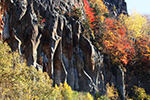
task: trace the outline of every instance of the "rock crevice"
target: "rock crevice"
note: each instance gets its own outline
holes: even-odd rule
[[[8,33],[9,31],[9,37],[5,38],[10,45],[13,51],[18,50],[27,60],[27,64],[35,66],[38,70],[42,70],[48,73],[53,80],[54,84],[58,84],[62,83],[66,81],[70,85],[72,89],[82,91],[89,91],[93,92],[100,91],[102,94],[106,92],[106,83],[113,83],[122,87],[122,83],[118,83],[118,79],[122,78],[119,72],[117,72],[117,76],[113,75],[109,62],[92,44],[87,38],[82,35],[84,28],[82,27],[82,23],[78,17],[71,15],[73,12],[73,7],[75,7],[75,4],[78,3],[82,13],[84,12],[82,0],[65,0],[67,1],[59,0],[7,0],[6,4],[9,6],[8,15],[8,23],[4,23],[9,26]]]

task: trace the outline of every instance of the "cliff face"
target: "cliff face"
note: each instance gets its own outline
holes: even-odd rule
[[[127,2],[126,4],[125,0],[103,0],[105,4],[108,8],[110,13],[114,15],[115,16],[117,16],[121,14],[121,13],[126,14],[128,14],[127,9]]]
[[[75,90],[89,91],[92,92],[99,91],[101,94],[106,93],[105,89],[108,82],[118,86],[124,98],[125,91],[124,93],[124,74],[120,67],[112,67],[108,59],[101,54],[92,44],[87,38],[82,35],[84,28],[82,27],[82,23],[79,17],[75,16],[74,13],[77,5],[83,14],[83,19],[85,16],[83,6],[84,6],[82,0],[7,0],[6,4],[8,7],[5,18],[5,26],[3,32],[4,41],[9,43],[13,51],[18,50],[23,57],[27,59],[27,64],[35,66],[38,70],[42,70],[48,73],[53,80],[55,85],[65,81]],[[108,9],[110,4],[115,4],[120,3],[119,0],[114,3],[114,2],[107,0]],[[122,9],[120,4],[117,9]],[[118,10],[118,13],[121,13],[120,10]]]

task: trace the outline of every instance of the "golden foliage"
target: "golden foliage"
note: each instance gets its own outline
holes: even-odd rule
[[[130,37],[137,38],[141,36],[141,34],[145,33],[142,31],[144,31],[143,28],[144,25],[147,21],[147,19],[141,15],[141,14],[136,12],[135,10],[128,18],[127,15],[125,15],[121,14],[119,18],[122,23],[123,24],[124,24],[128,31],[129,38]]]
[[[108,13],[108,9],[107,8],[102,0],[90,0],[91,3],[96,4],[97,4],[97,5],[100,10],[102,14],[107,13]]]
[[[113,83],[111,87],[109,83],[106,84],[107,93],[108,97],[112,100],[117,100],[119,97],[117,90],[114,86]]]
[[[55,91],[56,95],[59,95],[57,99],[61,99],[60,98],[63,100],[94,100],[91,94],[90,93],[86,93],[80,92],[79,93],[76,91],[72,91],[71,87],[65,82],[65,83],[62,84],[62,82],[59,87],[56,85],[55,86]]]
[[[100,15],[99,18],[102,23],[104,22],[105,17],[103,16],[105,13],[109,13],[107,8],[102,0],[90,0],[90,1],[94,6],[98,5],[97,6],[100,11]]]
[[[145,31],[145,33],[150,35],[150,15],[144,15],[144,16],[147,20],[147,21],[144,25],[143,27]]]
[[[134,91],[135,95],[131,98],[134,100],[150,100],[150,95],[147,95],[144,89],[144,88],[139,87],[135,86],[134,87]]]
[[[14,52],[11,52],[11,50],[7,44],[6,43],[4,44],[0,43],[0,86],[0,99],[13,100],[34,100],[32,99],[39,100],[81,100],[79,99],[86,100],[93,100],[93,97],[88,93],[79,93],[75,91],[72,91],[71,87],[66,83],[62,84],[58,87],[56,84],[55,87],[52,87],[52,81],[49,77],[47,73],[43,73],[42,71],[37,71],[35,67],[31,66],[30,67],[26,66],[26,64],[21,61],[21,58],[18,53]]]

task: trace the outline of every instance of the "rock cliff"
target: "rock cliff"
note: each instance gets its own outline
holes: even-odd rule
[[[65,81],[70,85],[72,89],[82,91],[89,91],[94,93],[98,91],[102,94],[106,93],[106,83],[112,83],[116,86],[118,86],[122,94],[123,98],[125,94],[124,87],[124,73],[120,67],[114,67],[110,65],[109,59],[100,53],[92,44],[87,38],[82,35],[84,29],[81,21],[79,17],[74,14],[77,5],[79,7],[82,13],[82,19],[86,18],[85,17],[84,10],[84,5],[82,0],[6,0],[6,5],[8,8],[6,11],[5,22],[5,26],[3,32],[4,41],[8,42],[13,51],[17,51],[27,60],[27,64],[35,66],[38,70],[42,70],[48,73],[53,80],[55,85]],[[110,8],[116,6],[117,12],[119,14],[126,10],[126,5],[124,0],[105,0],[106,5]]]
[[[126,4],[125,0],[103,0],[105,4],[108,8],[110,13],[114,15],[115,16],[117,16],[121,14],[121,13],[126,14],[128,14],[127,9],[127,2]]]

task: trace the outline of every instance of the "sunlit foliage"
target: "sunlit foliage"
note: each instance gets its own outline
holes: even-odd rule
[[[126,29],[127,27],[129,37],[133,38],[137,38],[141,36],[141,34],[143,34],[144,33],[143,26],[146,22],[147,21],[145,17],[143,17],[139,12],[138,14],[135,10],[129,17],[125,15],[122,14],[120,15],[120,19],[123,24],[124,26],[125,24]]]
[[[148,18],[147,18],[140,14],[135,11],[129,16],[123,15],[124,14],[120,15],[119,20],[127,29],[127,35],[131,42],[131,46],[135,49],[135,56],[134,60],[135,62],[139,62],[141,64],[145,63],[143,64],[148,67],[149,66],[148,62],[149,64],[150,56],[150,39],[148,33],[149,35],[149,31]]]
[[[103,35],[103,39],[105,39],[101,42],[104,44],[104,51],[110,58],[113,62],[111,63],[117,64],[119,65],[124,64],[126,65],[129,61],[130,60],[131,60],[134,53],[134,49],[131,47],[130,40],[127,38],[125,33],[126,31],[125,27],[120,24],[117,20],[113,19],[114,20],[110,19],[107,18],[105,21],[106,30],[104,34]]]
[[[111,87],[109,83],[106,84],[107,93],[108,97],[112,100],[116,100],[120,98],[119,97],[117,90],[114,86],[113,83]]]
[[[147,67],[149,66],[150,56],[150,36],[148,35],[141,35],[141,37],[139,37],[136,41],[134,45],[135,45],[136,56],[136,60],[140,61],[142,65],[143,62],[144,63],[146,64],[144,64],[146,68]]]
[[[0,3],[0,33],[2,33],[3,29],[3,22],[4,24],[3,20],[4,10],[4,0],[3,3],[1,0]]]
[[[4,44],[1,43],[0,46],[0,89],[0,99],[15,100],[57,100],[55,99],[60,100],[93,100],[93,97],[88,93],[81,93],[74,91],[72,91],[71,87],[66,83],[62,84],[59,86],[55,85],[55,87],[52,87],[52,81],[49,77],[47,73],[43,73],[42,71],[37,71],[37,69],[36,68],[32,66],[28,67],[21,59],[21,58],[18,53],[12,52],[11,51],[11,50],[6,43]]]
[[[93,5],[97,5],[99,9],[102,14],[107,13],[108,13],[108,9],[107,8],[102,0],[90,0],[90,1]]]
[[[148,21],[144,24],[143,29],[144,31],[145,29],[145,34],[146,34],[150,35],[150,15],[143,15],[147,20]]]
[[[83,0],[84,4],[85,13],[87,17],[87,19],[92,29],[94,28],[94,25],[92,24],[95,20],[95,18],[93,10],[90,6],[87,0]]]
[[[150,57],[150,40],[149,36],[150,32],[150,20],[142,15],[134,11],[131,15],[127,16],[122,14],[119,17],[119,23],[116,19],[110,18],[109,19],[107,15],[109,11],[102,0],[87,0],[83,0],[84,5],[85,13],[87,17],[87,21],[91,30],[94,43],[98,50],[102,51],[102,53],[107,55],[111,60],[112,64],[117,65],[115,66],[121,65],[123,69],[127,65],[132,66],[131,62],[139,63],[141,67],[146,66],[144,67],[149,67]],[[5,44],[0,43],[0,99],[11,99],[16,100],[20,99],[25,100],[33,100],[31,99],[39,100],[37,99],[44,100],[56,100],[54,99],[63,100],[93,100],[93,97],[88,93],[79,92],[75,91],[72,91],[71,87],[66,83],[61,83],[60,86],[55,85],[55,87],[52,87],[52,81],[47,74],[37,70],[32,66],[28,67],[17,52],[11,52],[11,49]],[[133,96],[133,100],[139,100],[150,99],[150,96],[146,94],[144,89],[135,87],[134,91],[136,96]],[[101,96],[96,99],[110,98],[111,99],[119,99],[117,91],[114,87],[106,84],[108,96]],[[2,20],[4,12],[3,5],[5,3],[0,1],[0,31],[2,34],[3,26],[3,20]],[[71,16],[81,17],[81,13],[79,9],[75,9]],[[46,19],[39,19],[40,23],[44,23]],[[116,10],[115,5],[113,10]]]
[[[135,95],[131,98],[134,100],[150,100],[150,95],[146,94],[145,90],[143,90],[145,89],[140,87],[134,86],[134,93]]]
[[[102,0],[90,0],[90,2],[92,4],[93,8],[95,8],[94,14],[96,18],[96,21],[98,21],[103,23],[105,18],[104,16],[104,14],[109,13],[107,8]],[[97,24],[97,25],[99,25]],[[97,8],[98,8],[98,9]],[[99,20],[98,20],[99,19]],[[97,22],[98,23],[98,22]]]

